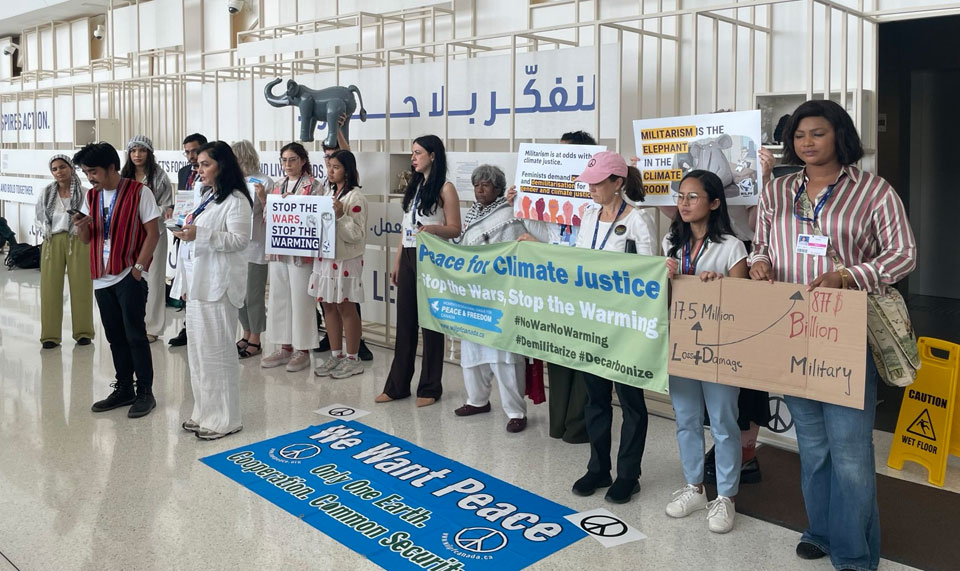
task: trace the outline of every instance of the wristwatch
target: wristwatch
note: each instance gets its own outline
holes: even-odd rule
[[[142,273],[143,272],[145,271],[145,267],[141,264],[139,263],[135,263],[137,264],[134,264],[133,268]]]

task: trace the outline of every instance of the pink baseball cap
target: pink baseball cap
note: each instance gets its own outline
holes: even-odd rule
[[[608,179],[612,175],[624,178],[627,176],[628,170],[627,166],[623,158],[615,152],[611,151],[602,151],[597,153],[588,161],[586,169],[577,177],[577,182],[583,182],[589,184],[596,184]]]

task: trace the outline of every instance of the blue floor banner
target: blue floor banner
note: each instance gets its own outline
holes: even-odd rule
[[[206,464],[386,569],[423,569],[435,571],[522,569],[586,536],[580,528],[564,518],[575,511],[445,457],[358,422],[337,420],[200,459]]]

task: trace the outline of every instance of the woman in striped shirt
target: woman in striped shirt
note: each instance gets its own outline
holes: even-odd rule
[[[770,181],[760,195],[754,253],[750,273],[752,279],[808,284],[808,291],[819,287],[850,289],[878,292],[906,277],[916,265],[916,244],[902,203],[892,186],[882,178],[853,166],[863,155],[860,139],[851,118],[840,105],[826,99],[804,102],[794,113],[784,135],[784,162],[805,165],[802,171]],[[867,350],[865,402],[862,410],[789,396],[785,398],[795,423],[801,462],[801,482],[809,524],[796,550],[799,557],[812,560],[829,554],[836,569],[878,569],[880,538],[872,431],[874,423],[878,376],[872,357]],[[825,251],[807,247],[802,254],[797,247],[817,234],[829,238]],[[843,265],[834,264],[835,256]]]

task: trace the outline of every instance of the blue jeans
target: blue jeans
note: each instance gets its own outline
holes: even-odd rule
[[[877,570],[880,557],[880,531],[877,498],[873,430],[877,397],[878,374],[872,357],[868,350],[866,373],[864,410],[788,396],[784,397],[796,426],[801,463],[801,483],[809,524],[800,541],[813,544],[829,554],[834,566],[862,570]]]
[[[677,428],[677,440],[685,478],[688,484],[702,484],[704,480],[704,462],[705,442],[703,425],[705,404],[711,420],[710,429],[715,442],[717,489],[719,496],[734,497],[738,492],[742,460],[741,431],[737,423],[739,387],[735,387],[680,377],[670,376],[669,381],[670,396],[675,413]]]

